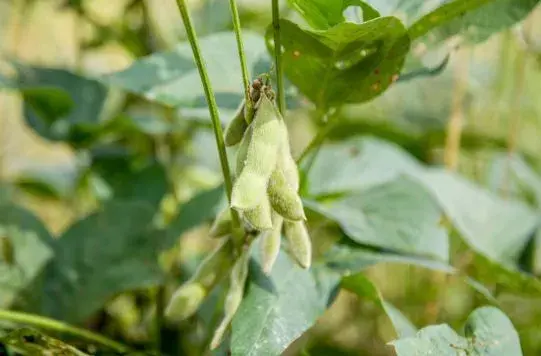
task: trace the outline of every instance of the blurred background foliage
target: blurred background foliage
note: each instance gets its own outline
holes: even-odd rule
[[[211,210],[184,226],[183,203],[220,184],[221,177],[214,139],[196,71],[166,72],[193,63],[174,1],[148,0],[0,0],[0,200],[15,202],[34,213],[43,223],[38,238],[29,236],[32,246],[25,257],[46,261],[54,236],[61,236],[64,261],[26,271],[31,282],[20,307],[84,325],[131,345],[148,348],[153,342],[154,289],[147,289],[162,278],[160,268],[169,270],[169,290],[187,278],[214,242],[206,237],[208,219],[216,212]],[[425,164],[448,167],[503,198],[521,200],[537,213],[541,199],[541,142],[541,8],[537,7],[522,23],[478,43],[464,44],[446,59],[446,50],[418,56],[424,50],[414,46],[404,76],[382,95],[367,103],[346,105],[332,112],[333,124],[326,142],[339,142],[361,134],[394,143]],[[365,273],[386,299],[403,312],[416,327],[445,322],[458,329],[473,309],[487,301],[460,277],[405,264],[377,264]],[[395,330],[375,297],[362,298],[344,289],[319,322],[289,348],[287,355],[392,355],[392,349],[386,343],[396,338]],[[221,33],[232,29],[228,2],[221,0],[194,0],[189,2],[199,36],[212,36],[204,41],[205,53],[225,124],[243,95],[233,37],[221,38]],[[502,292],[497,299],[518,330],[525,356],[541,354],[541,293],[524,296]],[[265,31],[271,20],[270,1],[238,0],[249,63],[254,75],[272,68],[264,41]],[[221,296],[217,290],[195,319],[163,331],[166,348],[171,354],[203,355],[210,328],[216,321],[215,306]],[[298,155],[327,119],[288,83],[288,122],[294,154]],[[104,265],[94,266],[83,290],[56,295],[66,281],[44,282],[57,269],[69,267],[77,250],[92,246],[108,246],[106,256],[99,249],[87,257]],[[173,50],[181,41],[183,50],[166,58],[162,73],[153,71],[148,62],[138,62],[138,77],[129,74],[135,60],[153,53]],[[313,231],[316,250],[323,250],[337,234],[336,226],[314,217]],[[124,266],[133,270],[133,280],[119,280],[109,271],[119,254],[139,256]],[[450,252],[455,265],[477,258],[453,237]],[[174,225],[172,235],[165,239],[168,249],[151,242],[157,232],[152,223]],[[5,209],[3,220],[39,224],[30,214]],[[134,197],[163,212],[155,216],[134,203],[122,201]],[[72,95],[36,90],[34,84],[59,86]],[[525,259],[526,271],[541,273],[539,258]],[[298,21],[303,20],[283,2],[283,16]],[[16,295],[0,292],[0,306],[10,305]],[[153,264],[151,251],[164,251],[159,266]],[[112,286],[105,294],[93,285],[102,282]],[[78,224],[72,225],[100,207],[106,207]],[[313,184],[308,189],[315,195],[325,192]],[[107,280],[92,280],[93,274],[108,274]],[[217,207],[225,204],[219,192],[214,198]],[[371,141],[378,153],[385,148],[377,141]],[[392,169],[393,162],[386,162],[380,170]],[[457,131],[462,140],[457,144],[452,143]],[[174,241],[183,233],[181,247]],[[468,208],[475,212],[475,199]],[[541,254],[534,245],[531,254]],[[89,229],[99,224],[99,232]]]

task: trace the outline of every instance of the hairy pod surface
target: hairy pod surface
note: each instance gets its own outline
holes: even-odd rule
[[[241,141],[246,130],[248,126],[247,122],[245,118],[245,101],[243,100],[240,105],[237,109],[233,118],[228,125],[224,134],[225,146],[233,146],[237,144]]]
[[[277,169],[274,170],[269,181],[268,188],[268,195],[272,208],[283,217],[290,220],[302,220],[306,219],[304,212],[303,205],[300,197],[295,190],[291,187],[286,178],[281,166],[277,166]]]
[[[233,256],[233,243],[229,237],[227,240],[223,242],[210,254],[201,262],[193,276],[176,290],[166,309],[166,316],[173,321],[178,321],[189,317],[193,315],[211,290],[227,273],[230,269],[231,263],[231,256]]]
[[[312,250],[311,241],[304,221],[288,221],[286,220],[284,224],[284,233],[289,243],[289,248],[292,255],[296,261],[301,267],[306,269],[311,266]]]
[[[264,230],[268,230],[273,228],[272,212],[271,205],[269,199],[265,197],[254,209],[247,210],[243,212],[243,216],[246,221],[255,229],[260,231]]]
[[[188,318],[194,314],[200,306],[206,297],[207,291],[200,283],[192,282],[183,285],[175,291],[165,311],[166,318],[171,322],[179,322]]]
[[[295,192],[298,192],[300,181],[298,169],[296,162],[292,156],[290,147],[288,131],[285,123],[283,119],[280,120],[282,127],[282,142],[279,150],[278,165],[280,165],[283,172],[288,183]]]
[[[242,211],[254,208],[257,206],[266,194],[267,184],[271,174],[276,165],[281,138],[281,128],[280,119],[276,115],[273,104],[267,97],[263,95],[259,103],[254,120],[251,125],[253,125],[252,133],[247,152],[244,166],[233,187],[231,203],[232,207]]]
[[[230,274],[230,283],[228,292],[226,296],[224,308],[224,316],[220,324],[214,333],[210,346],[211,350],[217,348],[223,340],[223,337],[236,312],[242,301],[246,279],[247,279],[250,256],[249,250],[247,247],[238,258]]]
[[[236,165],[235,176],[238,177],[241,173],[244,168],[247,157],[248,151],[252,137],[253,126],[251,124],[246,131],[244,136],[239,146],[238,150],[236,154]]]
[[[274,264],[278,256],[280,250],[281,240],[281,234],[283,223],[283,219],[278,213],[273,213],[273,226],[272,230],[266,231],[261,233],[261,239],[260,243],[261,253],[262,269],[265,274],[270,275]]]
[[[212,225],[209,232],[209,236],[213,237],[218,238],[228,235],[232,233],[232,220],[230,208],[227,208],[219,213]]]

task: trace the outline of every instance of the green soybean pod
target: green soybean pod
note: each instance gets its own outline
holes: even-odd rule
[[[300,181],[298,169],[296,162],[292,156],[290,147],[288,131],[285,123],[283,119],[281,119],[282,130],[282,143],[279,152],[278,164],[280,165],[284,173],[285,178],[291,187],[297,192],[299,188]]]
[[[239,176],[244,168],[250,144],[252,137],[253,126],[249,125],[241,142],[237,151],[236,156],[236,165],[235,176]]]
[[[204,300],[204,299],[212,289],[227,273],[231,265],[231,257],[233,253],[233,243],[229,237],[201,262],[193,276],[176,290],[166,308],[165,315],[170,321],[175,322],[185,319],[193,315]]]
[[[234,116],[226,128],[224,135],[225,146],[233,146],[239,143],[243,137],[248,125],[245,119],[245,100],[243,100],[237,109]]]
[[[268,198],[265,197],[255,208],[248,210],[244,210],[243,215],[244,219],[255,229],[260,231],[272,229],[273,225],[271,204]]]
[[[279,214],[275,213],[273,215],[273,229],[262,233],[260,238],[261,238],[260,244],[261,252],[262,269],[265,274],[270,275],[273,266],[278,256],[280,250],[281,240],[281,234],[283,223],[283,218]]]
[[[192,282],[193,283],[188,283],[181,286],[175,291],[165,310],[165,316],[169,322],[179,322],[188,318],[194,314],[203,302],[207,294],[207,290],[200,283]]]
[[[284,224],[284,233],[289,243],[289,250],[298,264],[303,268],[307,269],[310,267],[311,263],[312,250],[311,241],[304,221],[288,221],[286,220]]]
[[[232,220],[230,208],[226,208],[218,214],[210,229],[209,234],[211,237],[215,237],[217,238],[225,236],[231,234],[232,230]]]
[[[216,349],[220,344],[226,331],[242,301],[246,281],[248,273],[248,269],[250,256],[248,248],[245,248],[232,269],[230,276],[230,283],[228,293],[227,292],[224,308],[224,316],[220,324],[214,333],[210,346],[211,350]]]
[[[286,178],[281,166],[277,166],[270,178],[267,191],[272,208],[283,217],[290,220],[302,220],[306,219],[304,212],[303,205],[300,197],[295,190],[291,187]]]
[[[252,133],[243,168],[233,187],[231,203],[232,207],[242,211],[256,207],[266,194],[267,184],[271,174],[276,165],[281,138],[281,132],[280,121],[275,112],[273,104],[264,94],[260,100],[254,119]]]

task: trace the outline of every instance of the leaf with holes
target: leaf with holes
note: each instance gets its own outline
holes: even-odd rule
[[[288,20],[280,20],[280,26],[282,35],[283,59],[285,73],[289,80],[298,87],[301,92],[320,108],[324,110],[331,107],[347,103],[357,103],[369,100],[381,94],[393,83],[401,69],[410,44],[406,29],[400,21],[393,17],[380,17],[361,24],[347,22],[341,23],[326,30],[314,31],[307,30]],[[267,42],[269,50],[273,51],[272,26],[267,31]]]

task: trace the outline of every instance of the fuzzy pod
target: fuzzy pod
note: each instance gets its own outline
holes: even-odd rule
[[[272,211],[270,202],[268,198],[264,198],[256,208],[244,211],[243,214],[244,219],[255,229],[261,231],[265,230],[269,230],[273,228]]]
[[[248,151],[252,137],[253,126],[251,124],[246,131],[237,151],[236,156],[236,165],[235,176],[238,177],[241,173],[244,168],[246,162]]]
[[[207,291],[200,283],[192,282],[194,283],[188,283],[181,286],[175,291],[165,310],[165,316],[169,322],[179,322],[188,318],[194,314],[200,306],[206,297]]]
[[[283,171],[280,166],[277,166],[270,178],[267,191],[272,208],[283,217],[289,220],[304,220],[306,219],[301,198],[288,182]]]
[[[288,221],[286,220],[284,224],[284,234],[289,243],[289,248],[290,252],[298,264],[303,268],[307,269],[311,266],[312,250],[311,241],[304,221]]]
[[[240,305],[244,294],[244,289],[248,273],[250,256],[249,249],[245,248],[235,263],[230,275],[230,281],[228,293],[227,293],[224,306],[224,316],[220,324],[215,331],[210,344],[210,349],[213,350],[219,346],[227,329]]]
[[[241,141],[248,126],[247,122],[245,118],[245,100],[243,100],[237,109],[233,118],[230,122],[226,128],[224,135],[225,145],[228,146],[233,146],[237,144]]]
[[[232,220],[230,208],[227,208],[219,213],[212,225],[209,232],[209,236],[217,238],[223,237],[232,233],[233,226],[232,225]]]
[[[266,195],[266,190],[268,181],[275,167],[278,157],[278,151],[280,146],[282,134],[280,120],[275,111],[272,101],[265,96],[262,96],[257,109],[254,120],[251,125],[253,124],[252,133],[244,163],[244,166],[233,187],[231,203],[232,207],[241,211],[251,209],[256,207]]]
[[[208,290],[212,289],[221,279],[230,267],[231,265],[231,257],[233,254],[233,241],[229,238],[223,242],[210,254],[201,262],[191,279],[191,281],[200,283]]]
[[[283,119],[281,119],[282,131],[282,141],[279,152],[278,165],[280,165],[286,179],[289,184],[296,193],[299,189],[300,181],[299,174],[297,164],[292,156],[290,147],[288,131],[285,123]]]
[[[283,219],[278,213],[273,213],[273,229],[268,231],[261,233],[260,249],[262,265],[262,269],[265,274],[270,275],[274,264],[278,256],[280,250],[281,240],[281,234],[283,223]]]

